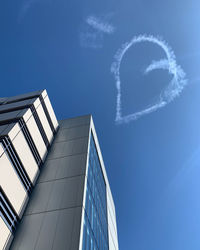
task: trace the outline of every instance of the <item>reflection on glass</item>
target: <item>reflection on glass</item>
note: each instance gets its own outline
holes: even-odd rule
[[[106,191],[106,187],[98,156],[93,136],[91,135],[90,147],[89,160],[87,180],[86,200],[85,207],[84,227],[83,234],[83,250],[108,250],[108,235],[107,214]]]

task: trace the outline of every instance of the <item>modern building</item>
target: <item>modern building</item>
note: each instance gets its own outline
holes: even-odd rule
[[[90,115],[63,120],[58,123],[47,94],[45,90],[14,97],[0,99],[0,249],[25,250],[43,250],[47,249],[58,250],[118,250],[118,244],[115,208],[100,149],[92,118]]]

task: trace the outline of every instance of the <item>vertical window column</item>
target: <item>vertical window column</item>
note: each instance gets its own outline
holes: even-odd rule
[[[22,131],[27,142],[34,157],[38,166],[40,167],[42,161],[37,149],[34,142],[26,125],[26,123],[25,123],[23,118],[22,117],[19,121],[19,124]]]
[[[16,228],[17,224],[19,221],[19,219],[14,209],[9,201],[6,196],[2,188],[0,186],[0,215],[12,233],[13,232],[14,232]]]
[[[85,207],[84,226],[83,239],[83,250],[91,249],[108,250],[108,232],[107,213],[107,209],[106,186],[101,168],[100,162],[98,156],[93,136],[91,135],[89,158],[88,168],[87,181],[86,200]]]
[[[11,141],[10,140],[6,135],[5,137],[1,138],[0,141],[2,144],[4,149],[8,156],[10,160],[20,179],[26,191],[30,194],[31,191],[33,187],[31,182],[25,170],[23,165],[20,160],[13,146]]]
[[[41,103],[46,116],[50,127],[54,135],[55,135],[56,131],[54,127],[50,116],[47,108],[44,102],[44,100],[42,96],[41,97],[41,94],[39,98]]]
[[[48,149],[49,146],[49,142],[43,127],[38,115],[36,110],[33,104],[31,107],[31,109],[32,113],[37,125],[42,137],[45,144]]]

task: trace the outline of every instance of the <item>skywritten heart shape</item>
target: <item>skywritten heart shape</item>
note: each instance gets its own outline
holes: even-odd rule
[[[128,123],[133,120],[136,120],[142,116],[148,114],[157,110],[165,106],[172,101],[178,96],[179,96],[182,91],[187,84],[186,75],[181,66],[177,65],[175,55],[173,51],[167,43],[162,39],[158,37],[155,37],[151,35],[140,35],[132,38],[132,40],[128,43],[123,44],[117,52],[114,57],[114,61],[111,66],[111,71],[114,75],[115,81],[116,81],[117,95],[116,112],[116,116],[115,120],[117,124]],[[170,82],[166,88],[161,92],[159,96],[158,101],[149,107],[149,106],[142,110],[125,116],[122,115],[121,87],[120,73],[120,69],[121,63],[123,58],[126,53],[132,46],[142,42],[149,42],[157,45],[163,49],[166,55],[166,59],[163,59],[159,61],[154,61],[148,66],[144,72],[144,74],[147,74],[154,70],[159,69],[168,70],[169,74],[173,76],[172,80]]]

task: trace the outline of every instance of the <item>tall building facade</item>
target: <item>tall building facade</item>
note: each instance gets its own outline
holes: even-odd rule
[[[100,149],[92,118],[90,115],[64,120],[58,122],[55,115],[47,94],[45,90],[14,97],[0,99],[0,216],[0,249],[25,250],[43,250],[47,249],[64,250],[118,250],[118,244],[115,208]]]

